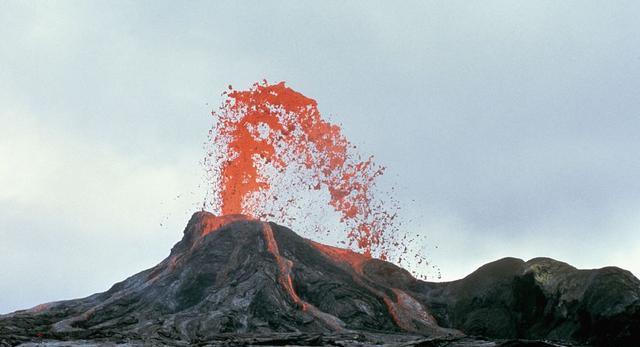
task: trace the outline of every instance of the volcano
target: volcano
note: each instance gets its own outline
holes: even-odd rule
[[[196,212],[190,220],[181,239],[161,263],[112,286],[108,291],[80,299],[48,303],[0,317],[0,345],[97,345],[118,343],[128,345],[326,345],[353,346],[371,345],[434,346],[556,346],[566,344],[590,344],[608,346],[636,346],[640,338],[640,281],[627,271],[613,267],[591,270],[579,270],[567,264],[547,258],[538,258],[527,261],[505,258],[486,265],[461,280],[443,283],[431,283],[416,279],[407,271],[391,263],[347,250],[324,245],[301,237],[286,227],[240,215],[216,216],[207,212]]]

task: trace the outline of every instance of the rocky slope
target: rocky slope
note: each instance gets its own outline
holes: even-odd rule
[[[542,340],[617,346],[635,346],[640,339],[640,281],[628,272],[617,268],[581,270],[551,259],[538,258],[529,261],[507,258],[485,265],[464,279],[446,283],[430,283],[415,279],[406,271],[390,263],[304,239],[285,227],[238,216],[217,217],[205,212],[197,212],[189,221],[182,240],[174,246],[168,258],[153,268],[141,272],[115,285],[107,291],[82,299],[50,303],[0,317],[0,344],[12,345],[45,342],[55,346],[57,341],[75,341],[78,345],[109,342],[178,345],[191,343],[221,345],[251,344],[258,345],[362,345],[377,344],[439,346],[553,345]],[[470,338],[465,336],[482,336],[493,340]]]

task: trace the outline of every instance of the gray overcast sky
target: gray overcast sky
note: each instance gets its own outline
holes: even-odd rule
[[[227,84],[244,89],[257,80],[282,81],[319,102],[320,110],[342,126],[347,137],[388,167],[387,181],[399,185],[399,197],[413,221],[408,227],[428,236],[425,251],[446,279],[455,279],[496,258],[550,256],[586,268],[616,265],[640,274],[640,46],[639,1],[509,1],[375,2],[252,2],[1,1],[0,10],[0,313],[55,300],[90,295],[165,258],[201,198],[202,145],[212,121],[209,112],[216,107]]]

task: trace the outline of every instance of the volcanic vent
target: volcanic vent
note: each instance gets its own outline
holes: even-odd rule
[[[188,341],[211,340],[224,333],[243,334],[265,334],[279,332],[333,333],[355,331],[411,332],[433,335],[456,334],[453,330],[440,328],[424,306],[401,288],[388,285],[395,282],[404,286],[415,280],[405,271],[391,264],[349,251],[319,244],[303,238],[286,228],[273,223],[258,221],[242,215],[217,217],[207,212],[197,212],[189,221],[181,241],[173,247],[169,256],[158,265],[116,284],[108,291],[82,299],[49,304],[17,314],[17,318],[35,314],[38,323],[37,330],[45,332],[47,337],[68,338],[94,338],[98,336],[126,336],[142,339],[163,338]],[[385,284],[375,280],[377,275],[387,277]]]
[[[286,227],[237,215],[217,217],[207,212],[196,212],[188,223],[183,237],[160,264],[114,285],[108,291],[80,299],[50,303],[0,317],[0,344],[16,345],[22,342],[66,340],[70,346],[76,344],[136,341],[144,344],[183,345],[187,343],[236,344],[362,345],[403,342],[398,345],[463,346],[515,346],[514,342],[490,342],[463,337],[462,333],[500,339],[529,338],[592,343],[605,346],[636,346],[640,331],[640,281],[622,269],[578,270],[566,264],[541,257],[529,261],[507,258],[485,265],[464,279],[447,283],[430,283],[419,280],[394,264],[362,255],[349,250],[323,245],[301,237]],[[536,346],[553,346],[539,342]]]

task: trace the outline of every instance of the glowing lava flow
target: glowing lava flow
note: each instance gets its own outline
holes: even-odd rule
[[[293,301],[305,312],[308,308],[309,304],[304,301],[298,296],[293,287],[293,283],[290,275],[293,264],[291,261],[281,256],[279,252],[279,248],[275,240],[271,226],[267,223],[263,223],[262,230],[263,228],[263,235],[266,241],[267,249],[275,258],[279,269],[279,276],[278,280],[280,284],[287,292]]]
[[[267,245],[267,250],[272,254],[276,261],[279,269],[278,280],[280,284],[285,290],[298,307],[319,319],[329,326],[338,331],[343,330],[345,325],[343,321],[336,317],[320,310],[313,305],[301,299],[296,292],[294,288],[291,276],[291,270],[293,266],[293,262],[280,254],[278,245],[273,234],[273,231],[269,223],[262,223],[263,235]]]
[[[340,127],[322,119],[316,101],[288,88],[285,83],[269,84],[265,81],[255,84],[248,90],[235,90],[231,88],[223,94],[224,100],[219,110],[212,113],[217,123],[209,132],[209,147],[204,162],[211,184],[210,194],[204,206],[216,215],[243,214],[255,219],[269,220],[292,227],[308,236],[312,233],[327,235],[321,241],[343,244],[369,257],[375,257],[400,263],[409,256],[413,256],[420,265],[425,257],[418,251],[407,251],[413,239],[399,231],[400,222],[396,219],[399,205],[392,194],[377,187],[378,178],[384,173],[384,167],[377,165],[371,157],[362,158],[342,133]],[[338,238],[336,243],[326,238]]]
[[[427,312],[422,304],[405,292],[397,288],[391,288],[396,298],[395,302],[385,292],[375,288],[369,284],[364,273],[363,266],[369,259],[363,255],[344,249],[329,246],[319,243],[311,241],[311,244],[323,254],[331,261],[343,267],[350,273],[349,269],[353,269],[352,279],[357,283],[370,291],[383,300],[389,313],[397,326],[406,331],[419,331],[426,327],[437,327],[437,323],[434,317]]]

